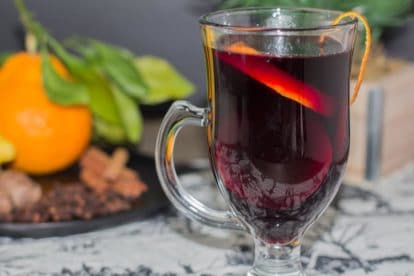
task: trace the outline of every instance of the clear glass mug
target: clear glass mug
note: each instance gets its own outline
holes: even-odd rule
[[[210,226],[248,231],[255,239],[255,263],[247,275],[303,275],[300,259],[300,244],[304,233],[328,206],[338,190],[341,178],[347,162],[349,146],[349,84],[352,54],[355,41],[357,21],[353,19],[344,20],[334,26],[332,22],[341,13],[334,11],[293,8],[250,8],[220,11],[202,17],[200,21],[203,40],[208,83],[208,108],[198,108],[185,101],[178,101],[173,104],[164,118],[158,135],[155,152],[157,173],[166,194],[175,207],[189,217]],[[187,193],[179,182],[174,166],[173,151],[175,138],[181,128],[189,125],[205,126],[212,170],[219,188],[228,205],[229,211],[217,211],[206,206]]]

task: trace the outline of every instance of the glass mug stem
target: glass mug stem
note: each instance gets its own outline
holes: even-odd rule
[[[302,275],[302,267],[300,259],[300,241],[296,240],[284,245],[267,243],[255,238],[255,256],[253,268],[248,272],[247,276],[255,276],[264,275],[262,276],[273,275],[298,276]]]
[[[173,103],[162,122],[156,143],[155,156],[157,173],[164,191],[169,199],[178,210],[190,218],[207,225],[224,229],[241,230],[248,231],[248,229],[231,211],[217,211],[207,206],[196,199],[187,192],[185,190],[179,181],[174,165],[173,156],[173,150],[176,136],[183,127],[191,125],[194,126],[207,127],[209,123],[208,116],[208,109],[200,108],[196,107],[185,101],[178,101]],[[284,245],[267,243],[255,238],[255,255],[254,266],[247,274],[251,276],[262,275],[301,275],[300,250],[300,242],[297,240]]]
[[[156,167],[157,173],[164,191],[169,199],[177,209],[187,216],[201,223],[214,227],[237,230],[245,230],[246,228],[230,211],[220,211],[210,208],[196,199],[187,192],[185,190],[179,181],[174,165],[173,155],[173,151],[175,139],[179,131],[185,126],[195,126],[206,127],[208,124],[208,113],[207,109],[196,107],[185,101],[175,101],[172,105],[163,120],[158,135],[156,143],[155,154]]]

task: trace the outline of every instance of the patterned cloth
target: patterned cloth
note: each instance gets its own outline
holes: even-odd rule
[[[49,238],[37,240],[25,239],[15,240],[0,238],[0,275],[63,275],[67,276],[106,275],[144,276],[191,275],[244,275],[251,265],[253,259],[251,238],[246,234],[209,228],[190,221],[172,211],[167,214],[160,215],[149,220],[90,233],[60,238]],[[307,232],[303,248],[303,263],[310,272],[324,273],[328,275],[392,275],[396,276],[414,275],[414,164],[370,187],[361,188],[348,186],[343,187],[336,200],[321,219]],[[218,194],[201,174],[184,175],[183,180],[192,192],[211,204],[220,204]]]

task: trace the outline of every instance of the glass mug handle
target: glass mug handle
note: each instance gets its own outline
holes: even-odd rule
[[[246,230],[245,226],[241,224],[234,214],[229,211],[221,211],[215,210],[207,206],[196,199],[184,189],[177,176],[173,159],[173,150],[176,136],[181,129],[186,126],[193,125],[202,127],[206,127],[209,123],[208,116],[208,109],[196,107],[185,101],[175,101],[172,105],[163,120],[157,138],[155,152],[156,169],[163,189],[169,199],[177,209],[190,218],[207,225],[215,227],[238,230]]]

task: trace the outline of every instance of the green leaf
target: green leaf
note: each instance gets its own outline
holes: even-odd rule
[[[74,51],[81,56],[86,63],[95,65],[95,66],[100,64],[99,55],[98,57],[98,52],[95,48],[91,46],[90,40],[80,37],[70,37],[64,41],[65,46]]]
[[[115,104],[114,97],[112,93],[111,89],[107,81],[102,77],[97,76],[97,80],[85,82],[88,88],[90,100],[89,106],[93,114],[109,123],[113,124],[122,125],[122,120],[118,111],[117,105]]]
[[[121,124],[121,119],[118,113],[117,108],[114,102],[113,96],[107,80],[102,75],[95,63],[91,62],[87,59],[81,59],[71,54],[55,40],[50,40],[50,46],[67,67],[73,77],[86,85],[88,89],[90,100],[89,105],[93,114],[110,123],[115,124]]]
[[[223,1],[223,2],[220,6],[221,8],[226,9],[236,7],[247,5],[247,4],[240,0],[226,0],[228,1]]]
[[[43,84],[45,88],[48,98],[52,101],[58,104],[65,105],[84,105],[89,103],[89,96],[88,92],[87,87],[79,83],[75,83],[67,80],[61,77],[55,70],[51,62],[47,51],[42,51],[42,72]]]
[[[72,40],[71,43],[72,47],[87,59],[91,63],[93,63],[97,66],[99,66],[103,73],[122,91],[135,99],[140,100],[147,95],[147,87],[140,73],[135,66],[134,61],[134,55],[128,51],[124,49],[106,44],[98,41],[92,40]]]
[[[108,122],[99,118],[100,117],[95,117],[94,120],[94,124],[95,134],[99,137],[112,144],[123,144],[127,139],[126,134],[122,126],[115,124],[108,123]]]
[[[148,86],[149,90],[147,95],[141,99],[144,104],[152,105],[161,103],[169,100],[186,98],[194,92],[194,85],[184,77],[169,63],[165,60],[154,56],[144,56],[136,58],[136,65],[143,77],[145,82]]]
[[[129,96],[125,94],[116,87],[112,87],[112,94],[113,92],[115,102],[117,106],[118,111],[122,120],[122,124],[127,137],[128,141],[132,143],[137,143],[140,139],[142,134],[143,126],[143,120],[138,106],[133,99]]]
[[[90,81],[96,81],[96,79],[99,79],[98,73],[84,60],[68,52],[59,42],[52,38],[48,39],[48,43],[51,48],[65,65],[73,77],[81,81],[89,82]]]
[[[0,67],[3,66],[4,62],[14,53],[10,52],[2,52],[4,53],[0,53]]]
[[[92,62],[88,59],[82,59],[68,52],[60,43],[53,39],[50,39],[49,44],[57,55],[67,67],[73,77],[87,86],[90,99],[89,106],[94,115],[112,124],[116,124],[120,125],[122,121],[116,107],[112,93],[108,82],[104,77],[94,62]]]

